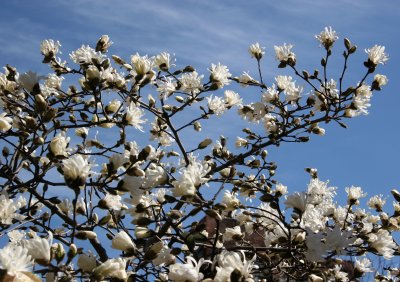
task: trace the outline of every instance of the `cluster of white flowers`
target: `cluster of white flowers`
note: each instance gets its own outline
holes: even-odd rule
[[[6,192],[0,195],[0,220],[1,224],[5,224],[8,225],[12,224],[14,219],[17,220],[22,220],[26,217],[17,212],[19,209],[23,207],[27,204],[27,202],[25,198],[21,196],[17,199],[10,199]]]
[[[43,76],[31,70],[21,74],[9,64],[0,75],[0,135],[2,142],[1,167],[0,224],[10,241],[0,249],[0,281],[37,281],[45,277],[47,281],[104,280],[211,281],[303,281],[354,281],[375,270],[374,261],[367,258],[370,253],[390,259],[399,253],[399,248],[393,237],[394,232],[400,230],[400,192],[393,190],[393,212],[385,211],[388,196],[376,195],[366,199],[365,210],[361,203],[366,194],[359,186],[346,187],[347,201],[342,206],[334,198],[341,191],[318,179],[317,169],[306,169],[312,178],[304,192],[292,192],[275,177],[277,166],[268,154],[269,147],[286,143],[308,142],[312,134],[325,135],[324,123],[345,125],[343,119],[368,114],[373,94],[389,82],[383,74],[373,74],[378,65],[387,63],[388,57],[383,46],[376,45],[366,51],[367,74],[353,84],[342,76],[334,79],[328,76],[328,58],[339,34],[329,26],[315,37],[326,50],[321,61],[323,72],[298,71],[292,43],[274,47],[278,68],[288,68],[269,82],[263,74],[262,60],[266,50],[258,43],[250,45],[248,51],[259,72],[254,77],[247,72],[232,75],[228,67],[220,63],[210,65],[208,81],[191,66],[177,69],[175,56],[165,52],[154,55],[134,53],[127,61],[115,55],[107,56],[113,41],[106,35],[101,36],[94,48],[84,44],[68,56],[77,65],[74,70],[61,61],[60,42],[49,39],[43,41],[40,50],[52,72]],[[233,107],[249,125],[242,129],[244,136],[231,140],[232,133],[215,140],[202,127],[207,128],[206,120],[221,116]],[[343,54],[346,60],[357,50],[346,38]],[[377,279],[400,278],[400,270],[390,267],[387,276],[376,275]],[[201,138],[199,143],[192,135],[193,130]],[[151,140],[141,147],[136,142]],[[346,256],[354,256],[354,261],[345,261]],[[248,96],[253,88],[258,95]],[[77,83],[70,83],[72,75]]]
[[[205,183],[209,180],[206,176],[210,169],[207,163],[203,163],[195,160],[193,160],[188,166],[183,168],[181,171],[180,179],[176,180],[172,183],[174,187],[172,190],[174,197],[189,196],[195,196],[196,192],[200,185]]]

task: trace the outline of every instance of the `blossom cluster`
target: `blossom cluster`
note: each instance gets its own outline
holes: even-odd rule
[[[290,192],[283,179],[276,179],[277,164],[270,159],[267,150],[275,150],[282,142],[309,142],[313,135],[326,135],[328,123],[334,121],[346,128],[345,121],[368,113],[374,91],[378,91],[389,82],[385,74],[372,74],[389,59],[384,47],[376,45],[366,50],[365,75],[357,82],[343,82],[348,58],[358,49],[348,39],[344,39],[344,66],[340,77],[327,77],[328,59],[332,54],[331,50],[339,38],[337,32],[328,27],[315,37],[326,51],[321,63],[322,71],[307,72],[298,70],[299,59],[292,44],[274,45],[278,68],[286,68],[294,74],[278,74],[269,82],[264,82],[261,63],[268,51],[258,43],[250,45],[248,53],[257,62],[258,77],[252,77],[248,71],[237,76],[223,63],[212,63],[203,75],[191,66],[180,67],[173,55],[165,52],[152,56],[135,53],[127,59],[109,53],[113,43],[107,35],[101,36],[94,47],[85,44],[70,53],[68,61],[61,58],[61,43],[51,39],[42,41],[40,52],[52,72],[44,75],[29,71],[21,73],[9,64],[0,75],[0,141],[3,149],[0,159],[0,220],[1,234],[9,239],[0,250],[0,281],[76,281],[80,279],[87,281],[306,281],[352,281],[377,270],[371,255],[381,256],[389,261],[400,252],[392,234],[400,228],[400,192],[393,190],[393,212],[384,211],[388,199],[381,195],[374,195],[365,201],[366,193],[358,186],[346,187],[347,201],[339,203],[336,197],[340,190],[319,179],[316,169],[306,169],[312,178],[303,192]],[[217,139],[201,128],[215,116],[220,124],[229,110],[247,122],[241,133],[221,132]],[[387,273],[376,273],[375,279],[382,281],[399,278],[400,269],[387,268]],[[233,144],[223,133],[236,139]],[[245,93],[254,92],[250,98],[240,93]]]

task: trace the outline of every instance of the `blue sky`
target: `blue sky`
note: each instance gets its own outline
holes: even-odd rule
[[[378,72],[388,75],[390,81],[383,91],[375,93],[369,116],[348,120],[349,129],[345,130],[332,124],[326,127],[327,133],[324,137],[313,136],[312,141],[307,144],[285,144],[277,150],[270,149],[271,160],[278,162],[277,179],[288,186],[290,191],[303,190],[308,180],[304,167],[317,167],[322,180],[330,179],[332,185],[339,187],[339,193],[344,194],[344,187],[352,185],[362,186],[370,195],[380,193],[389,194],[389,190],[400,185],[400,175],[398,171],[400,128],[397,112],[400,99],[398,91],[399,33],[396,28],[400,23],[400,6],[394,1],[345,0],[331,1],[319,0],[230,1],[224,0],[180,1],[176,0],[152,1],[112,1],[84,0],[67,1],[54,0],[50,1],[5,1],[0,12],[0,65],[10,64],[16,66],[20,72],[31,70],[44,74],[48,74],[48,67],[40,63],[42,59],[39,49],[42,39],[52,38],[61,42],[64,57],[84,43],[94,46],[101,34],[108,34],[114,43],[110,50],[110,54],[116,54],[127,59],[135,53],[154,55],[162,51],[176,54],[178,67],[191,64],[201,73],[205,73],[209,64],[219,62],[228,65],[232,74],[238,75],[247,70],[256,77],[255,63],[249,56],[246,48],[255,41],[266,47],[266,54],[263,66],[266,81],[272,81],[274,76],[285,72],[278,69],[274,57],[273,46],[288,43],[294,44],[298,60],[298,66],[311,71],[318,66],[324,51],[313,37],[326,26],[331,26],[339,32],[340,39],[334,51],[337,67],[341,57],[343,37],[348,37],[359,47],[357,54],[351,59],[349,81],[356,83],[365,69],[362,64],[366,57],[364,50],[376,44],[385,45],[391,61],[385,66],[378,66]],[[212,124],[207,128],[212,136],[216,135],[221,127],[230,130],[239,129],[233,115],[228,115],[227,122],[221,119],[217,128]],[[240,90],[245,101],[258,100],[259,91]],[[332,69],[332,76],[337,78],[338,69]]]

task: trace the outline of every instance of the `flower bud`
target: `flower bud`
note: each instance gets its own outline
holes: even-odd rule
[[[148,228],[144,227],[137,226],[135,229],[135,234],[136,238],[141,239],[149,237],[152,233]]]
[[[135,248],[136,247],[132,240],[129,236],[125,231],[120,231],[112,240],[112,248],[126,252],[132,252]]]
[[[85,240],[89,239],[90,240],[95,239],[97,238],[97,234],[95,232],[91,231],[78,231],[75,236],[78,239]]]

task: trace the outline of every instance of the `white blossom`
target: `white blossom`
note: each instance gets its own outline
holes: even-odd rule
[[[362,197],[365,197],[367,194],[363,192],[361,187],[351,186],[352,187],[348,187],[345,189],[348,195],[348,202],[353,204],[357,204],[359,199]]]
[[[17,246],[9,244],[4,247],[5,248],[0,249],[0,269],[6,271],[7,275],[15,279],[8,281],[29,281],[27,280],[23,280],[24,274],[22,273],[31,271],[33,263],[32,257],[28,254],[28,250],[21,246]]]
[[[329,26],[330,27],[325,27],[325,29],[319,34],[314,37],[326,48],[330,48],[339,37],[337,36],[337,32],[334,30]]]
[[[395,248],[397,248],[396,243],[394,242],[392,237],[388,231],[383,229],[379,229],[378,232],[374,233],[368,235],[368,241],[370,244],[370,246],[386,259],[388,259],[392,258],[395,251]]]
[[[78,267],[83,271],[86,272],[92,272],[92,271],[97,265],[96,261],[96,257],[89,251],[88,253],[84,253],[80,255],[79,256],[77,262]]]
[[[258,268],[258,266],[254,264],[256,257],[255,255],[251,260],[247,260],[245,256],[243,250],[241,254],[242,254],[243,260],[239,254],[240,253],[224,251],[218,255],[217,262],[218,260],[218,265],[216,268],[217,272],[214,281],[217,282],[221,282],[230,281],[230,276],[233,271],[236,270],[240,273],[241,276],[244,281],[252,281],[253,276],[251,271]]]
[[[105,56],[100,52],[97,52],[92,48],[87,45],[82,45],[80,48],[74,51],[70,54],[70,58],[77,64],[85,64],[89,65],[93,63],[93,59],[101,63]]]
[[[205,75],[199,75],[196,71],[192,71],[194,72],[184,73],[179,79],[179,80],[182,84],[180,89],[185,92],[193,94],[196,94],[203,90],[203,86],[202,82],[201,82],[204,76]]]
[[[239,137],[237,137],[235,142],[235,146],[238,148],[245,146],[249,143],[248,142],[246,139]]]
[[[210,97],[207,97],[208,105],[209,109],[213,112],[218,116],[222,115],[225,111],[226,109],[225,104],[225,100],[224,102],[223,98],[215,96],[213,98],[212,94]]]
[[[1,113],[0,116],[0,131],[6,132],[12,128],[13,119],[9,117],[7,117],[7,113]]]
[[[230,241],[234,240],[236,241],[242,239],[244,236],[241,231],[241,230],[240,226],[236,226],[232,228],[226,228],[224,233],[223,236],[223,240],[226,241]]]
[[[61,85],[63,80],[64,80],[64,77],[58,76],[57,75],[52,73],[48,75],[45,81],[45,85],[50,88],[59,89],[61,89]]]
[[[134,250],[136,246],[135,245],[131,238],[126,232],[122,230],[118,233],[115,236],[112,240],[112,248],[126,252]]]
[[[385,46],[375,45],[373,47],[369,49],[365,49],[365,51],[368,55],[368,57],[369,61],[373,63],[374,65],[375,66],[379,64],[384,64],[388,61],[389,57],[388,56],[385,52]]]
[[[240,203],[240,201],[237,197],[237,193],[231,193],[231,192],[226,190],[224,193],[223,200],[222,198],[221,204],[225,204],[226,205],[226,209],[224,210],[230,211],[234,210],[239,207]]]
[[[50,262],[51,258],[51,248],[53,240],[53,235],[50,231],[49,234],[48,238],[42,238],[38,236],[35,234],[33,238],[25,241],[24,243],[24,247],[28,250],[28,253],[36,262],[47,265]]]
[[[267,90],[263,92],[262,96],[263,100],[263,101],[267,102],[271,102],[277,99],[278,99],[279,92],[276,89],[276,88],[275,84],[273,84],[269,87],[267,87]]]
[[[175,60],[171,58],[171,56],[170,54],[166,52],[163,52],[161,53],[155,57],[154,63],[158,68],[160,70],[168,70],[170,67],[175,65],[174,62]]]
[[[5,224],[8,225],[12,224],[14,219],[17,220],[21,220],[25,218],[26,217],[17,212],[20,208],[24,207],[27,203],[25,198],[21,196],[17,199],[16,200],[10,199],[6,193],[2,193],[1,195],[0,193],[0,220],[1,224]]]
[[[242,104],[242,100],[239,94],[231,90],[225,90],[224,93],[224,99],[227,106],[227,107],[238,106]]]
[[[372,262],[367,258],[365,257],[360,260],[355,259],[354,266],[357,272],[358,271],[360,273],[372,272],[374,271],[372,267]]]
[[[379,87],[385,86],[388,82],[389,81],[387,77],[384,75],[380,74],[376,74],[374,77],[374,82],[376,82]]]
[[[182,264],[178,263],[170,265],[169,268],[169,273],[168,278],[173,281],[178,282],[195,282],[200,281],[203,279],[204,275],[200,271],[200,267],[205,263],[211,263],[211,262],[207,260],[201,259],[197,262],[193,257],[187,256],[186,259],[186,264]]]
[[[371,197],[368,202],[368,206],[372,209],[377,209],[378,211],[382,210],[383,206],[384,205],[386,201],[383,197],[383,195],[376,195],[372,197]]]
[[[102,280],[106,278],[117,278],[122,280],[126,280],[127,278],[127,274],[125,270],[126,264],[125,260],[122,258],[118,258],[116,259],[109,259],[103,263],[92,270],[92,272],[97,279]]]
[[[284,45],[280,46],[274,46],[275,53],[276,55],[276,59],[281,62],[287,62],[290,60],[294,61],[296,60],[296,56],[291,50],[293,47],[293,45],[284,43]]]
[[[176,81],[172,78],[170,77],[168,77],[157,81],[157,90],[159,93],[159,97],[163,99],[166,99],[173,94],[176,90],[177,85]]]
[[[59,53],[59,48],[60,50],[61,45],[59,41],[55,41],[52,39],[46,39],[48,40],[43,40],[41,43],[40,49],[42,54],[46,57],[52,57]]]
[[[147,120],[143,119],[144,113],[144,111],[138,106],[133,102],[132,101],[126,109],[125,122],[126,120],[127,124],[133,126],[137,129],[141,131],[143,131],[143,128],[141,124],[145,123],[146,121]]]
[[[174,188],[172,190],[174,197],[189,196],[193,196],[196,192],[197,188],[202,184],[203,184],[208,180],[205,176],[209,170],[208,164],[203,164],[197,161],[194,161],[188,165],[188,166],[181,170],[181,175],[180,179],[173,181]]]
[[[250,45],[249,50],[248,50],[251,57],[252,58],[261,59],[262,57],[265,53],[265,47],[261,47],[259,43],[257,41],[257,43]]]
[[[134,74],[139,76],[150,75],[150,79],[152,77],[154,73],[153,69],[154,65],[154,59],[150,58],[146,55],[144,56],[140,56],[137,52],[136,54],[131,56],[131,63],[133,64],[134,68]]]
[[[38,76],[36,72],[29,71],[25,73],[24,73],[19,76],[19,81],[20,85],[24,88],[29,92],[32,92],[35,85],[38,85],[39,81],[43,78],[42,76]]]
[[[80,185],[84,184],[86,180],[90,173],[91,165],[88,161],[84,156],[79,154],[76,154],[71,157],[62,161],[62,168],[65,180],[68,182],[73,182],[78,181]]]
[[[211,74],[210,75],[210,80],[216,84],[218,88],[221,88],[226,85],[229,85],[230,82],[229,79],[231,77],[231,73],[229,71],[228,67],[219,63],[217,64],[219,65],[212,64],[210,69],[209,70]]]
[[[70,138],[66,136],[65,132],[61,132],[52,139],[49,146],[50,147],[50,151],[56,156],[65,156],[67,152],[67,147],[70,140]]]

